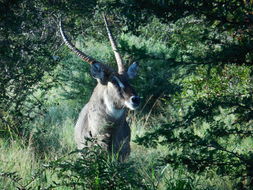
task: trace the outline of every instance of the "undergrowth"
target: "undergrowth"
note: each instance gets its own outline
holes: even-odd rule
[[[116,158],[107,154],[98,145],[91,148],[86,148],[80,151],[76,151],[73,139],[73,133],[74,119],[69,118],[59,126],[54,124],[46,130],[56,139],[53,141],[46,141],[50,137],[41,135],[32,137],[29,145],[25,144],[22,140],[9,142],[2,140],[0,145],[0,189],[12,190],[13,189],[55,189],[59,190],[78,189],[149,189],[156,190],[154,189],[183,190],[218,189],[223,190],[228,189],[232,189],[231,181],[227,178],[219,178],[211,172],[201,175],[191,174],[184,168],[173,169],[170,165],[163,165],[160,161],[167,151],[167,147],[160,146],[155,149],[144,147],[132,142],[132,152],[130,158],[124,162],[118,162]],[[132,133],[133,140],[138,135],[143,134],[144,129],[142,128],[143,124],[149,122],[146,118],[138,118],[142,116],[131,114],[129,118],[132,120]],[[51,147],[44,151],[38,152],[38,142],[42,141]],[[39,147],[43,148],[44,145]]]

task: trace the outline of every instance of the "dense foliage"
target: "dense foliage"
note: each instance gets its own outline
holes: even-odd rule
[[[167,150],[160,155],[154,170],[161,171],[157,168],[170,166],[175,169],[175,173],[183,168],[195,175],[212,172],[219,176],[231,178],[234,189],[253,189],[253,130],[252,121],[253,111],[252,82],[253,40],[253,2],[245,0],[216,0],[212,1],[198,0],[177,1],[169,0],[93,0],[81,1],[71,0],[54,1],[2,0],[0,4],[0,68],[0,139],[25,139],[25,144],[31,146],[40,158],[44,158],[51,154],[64,154],[70,150],[62,139],[64,131],[60,131],[61,127],[75,120],[81,107],[87,102],[95,84],[89,73],[89,66],[77,58],[63,46],[58,31],[58,23],[61,18],[68,35],[78,47],[99,60],[114,65],[114,61],[101,16],[102,12],[107,14],[113,33],[118,38],[119,50],[127,64],[139,60],[141,67],[139,77],[133,84],[143,100],[142,107],[137,115],[129,115],[136,120],[131,121],[146,131],[134,140],[148,147],[162,147]],[[99,165],[92,151],[86,153],[86,158],[62,162],[58,160],[50,169],[61,173],[64,184],[55,185],[78,185],[92,189],[100,189],[114,185],[116,190],[126,180],[126,189],[151,187],[149,181],[146,187],[135,167],[105,160],[103,152],[98,159]],[[81,170],[90,171],[93,166],[98,169],[90,181],[84,180],[86,173]],[[2,176],[15,177],[16,173],[6,172]],[[180,189],[192,188],[188,182],[186,186],[175,185]],[[111,172],[115,173],[116,177],[111,179]],[[78,165],[85,166],[79,170]],[[167,184],[167,188],[175,187]],[[134,176],[128,176],[132,171]],[[110,172],[109,168],[116,169]]]
[[[14,185],[18,189],[27,189],[31,188],[36,189],[54,189],[58,188],[77,189],[109,189],[107,190],[116,189],[150,189],[148,184],[143,180],[135,165],[131,162],[127,162],[123,163],[118,162],[116,157],[111,159],[104,150],[97,146],[97,147],[84,148],[83,150],[71,152],[70,154],[57,160],[51,162],[45,165],[39,170],[35,173],[34,173],[32,178],[26,183],[21,183],[22,176],[20,176],[15,172],[10,172],[0,173],[0,176],[5,178],[5,180],[10,180]],[[43,179],[49,171],[52,179]]]
[[[176,95],[171,99],[164,99],[163,102],[170,106],[165,106],[162,113],[164,118],[169,114],[163,123],[155,124],[159,126],[155,131],[147,133],[144,137],[139,138],[138,141],[142,144],[155,146],[157,143],[167,145],[170,151],[164,159],[165,162],[170,163],[175,166],[186,165],[189,170],[196,172],[200,172],[209,168],[213,168],[219,175],[228,175],[235,179],[241,178],[237,188],[251,188],[253,183],[252,146],[252,66],[252,16],[250,11],[252,10],[252,4],[244,2],[232,1],[228,3],[222,1],[189,5],[197,11],[193,15],[201,17],[203,19],[195,20],[196,24],[192,25],[188,22],[182,21],[177,23],[183,25],[179,33],[172,34],[172,41],[178,37],[177,46],[181,41],[183,46],[176,48],[180,52],[181,64],[197,64],[196,70],[180,81],[181,93]],[[192,45],[201,47],[201,52],[196,51]],[[171,113],[168,109],[172,109],[176,111],[177,115]],[[202,5],[210,8],[213,12],[206,10]]]

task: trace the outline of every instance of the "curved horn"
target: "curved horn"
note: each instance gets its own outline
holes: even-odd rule
[[[92,64],[96,62],[98,62],[93,58],[91,57],[82,52],[73,45],[70,40],[69,41],[65,34],[62,28],[62,25],[60,20],[59,24],[60,28],[60,32],[64,42],[70,49],[82,59],[86,62],[90,63],[88,64]]]
[[[113,51],[115,56],[118,68],[118,73],[122,74],[122,72],[123,74],[125,70],[124,68],[123,61],[118,51],[117,50],[117,46],[115,42],[111,32],[108,26],[108,22],[106,17],[104,13],[103,16],[106,28],[108,35],[111,45]]]

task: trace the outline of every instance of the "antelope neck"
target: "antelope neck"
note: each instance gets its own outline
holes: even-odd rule
[[[103,97],[106,108],[106,113],[110,116],[116,119],[118,119],[123,115],[125,110],[124,108],[120,109],[115,108],[113,104],[106,94],[105,92]]]

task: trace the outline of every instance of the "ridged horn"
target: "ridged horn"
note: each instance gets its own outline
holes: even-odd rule
[[[117,46],[115,42],[112,34],[108,26],[108,22],[106,17],[104,13],[103,16],[107,32],[111,45],[113,51],[115,56],[118,68],[118,72],[119,74],[123,74],[125,70],[124,67],[123,61],[120,54],[119,53],[117,49]]]
[[[60,28],[60,32],[64,42],[73,52],[86,62],[90,64],[92,64],[98,61],[95,60],[95,59],[90,56],[87,55],[75,47],[67,37],[64,32],[63,30],[61,20],[59,23]]]

